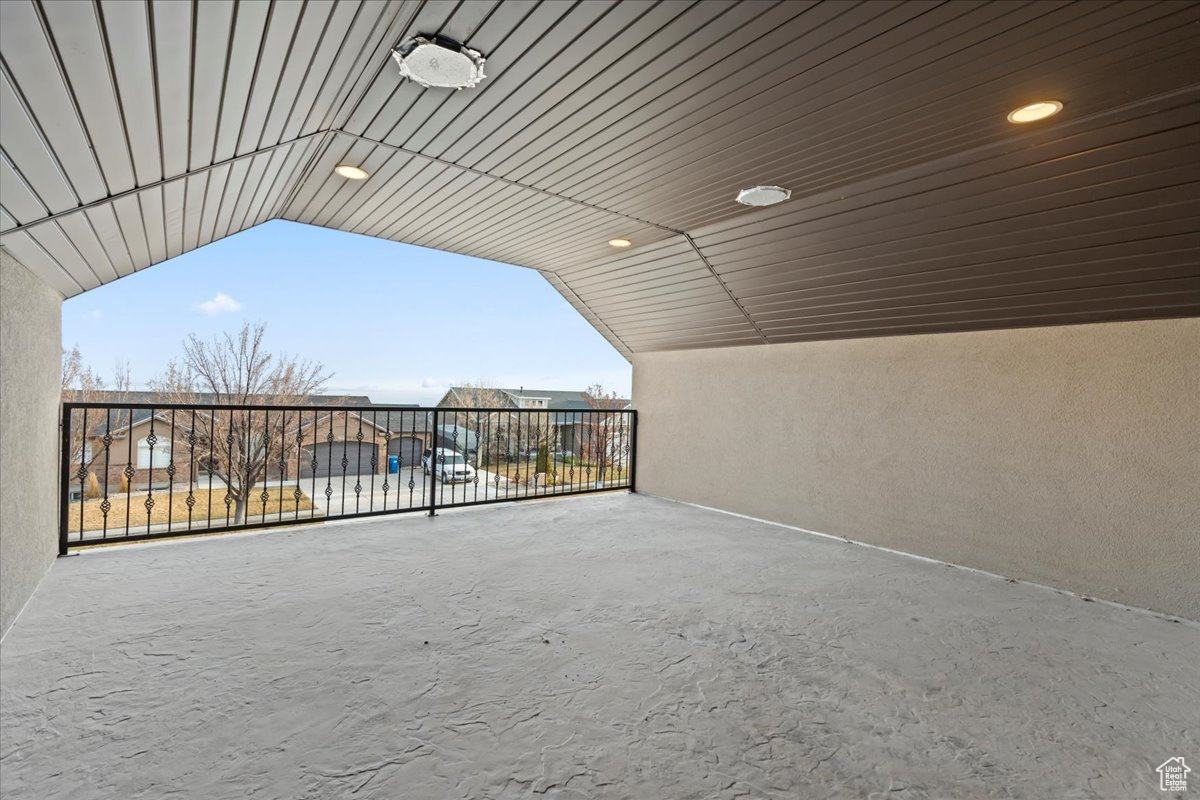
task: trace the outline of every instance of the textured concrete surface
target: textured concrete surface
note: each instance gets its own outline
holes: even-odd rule
[[[638,484],[643,491],[740,513],[1200,620],[1200,372],[1200,319],[1193,318],[638,354],[634,360],[634,400],[639,411]]]
[[[1173,755],[1200,755],[1200,627],[652,498],[609,495],[238,537],[98,551],[58,561],[3,647],[2,778],[5,800],[73,798],[632,798],[1159,798],[1154,767]]]
[[[5,250],[0,249],[0,633],[6,632],[57,554],[58,419],[61,388],[61,296],[31,273]]]

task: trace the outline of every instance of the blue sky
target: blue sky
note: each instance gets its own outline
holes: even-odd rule
[[[240,328],[243,321],[266,322],[268,347],[322,362],[334,375],[326,391],[370,395],[375,402],[436,402],[450,383],[484,380],[494,385],[546,389],[581,389],[598,382],[629,397],[631,366],[536,271],[287,221],[272,221],[65,301],[63,308],[63,345],[68,348],[78,344],[86,362],[108,380],[117,362],[128,361],[136,389],[160,374],[189,332],[205,337]]]

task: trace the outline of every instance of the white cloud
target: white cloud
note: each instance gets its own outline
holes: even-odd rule
[[[101,319],[103,315],[102,311],[98,309],[94,309],[86,314],[86,318],[90,320],[97,320]]]
[[[198,304],[196,308],[205,315],[214,316],[223,313],[228,313],[235,312],[241,309],[241,304],[230,296],[222,292],[217,292],[215,296],[211,299]]]
[[[427,377],[421,381],[420,386],[422,389],[443,388],[449,388],[452,384],[450,380]]]

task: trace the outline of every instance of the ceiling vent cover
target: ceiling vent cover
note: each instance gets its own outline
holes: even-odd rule
[[[436,35],[429,37],[419,35],[406,40],[396,47],[391,53],[399,65],[401,75],[424,87],[462,89],[477,86],[485,77],[483,70],[485,59],[481,53],[447,37]]]
[[[753,206],[768,206],[782,202],[790,198],[791,194],[790,190],[777,186],[757,186],[739,191],[736,201],[744,205]]]

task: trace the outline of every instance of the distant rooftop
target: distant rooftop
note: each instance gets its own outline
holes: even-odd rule
[[[551,390],[528,388],[498,388],[494,390],[509,396],[514,406],[519,408],[522,399],[545,399],[547,410],[573,411],[578,410],[591,410],[594,406],[588,401],[586,392],[575,390]],[[447,394],[439,405],[448,405],[447,400],[451,393],[458,395],[468,395],[482,390],[471,387],[454,386],[450,388]],[[629,405],[630,401],[621,397],[619,401],[622,407]]]

